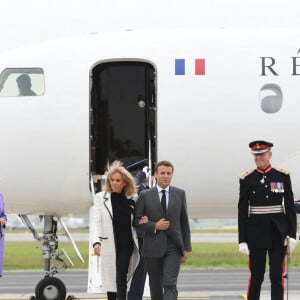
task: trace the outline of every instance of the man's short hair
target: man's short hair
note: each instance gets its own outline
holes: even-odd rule
[[[174,167],[173,165],[170,161],[165,160],[157,162],[157,164],[155,166],[155,172],[158,172],[158,167],[161,166],[165,166],[170,167],[172,168],[172,172],[174,172]]]

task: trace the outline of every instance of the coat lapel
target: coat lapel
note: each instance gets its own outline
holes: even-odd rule
[[[175,202],[176,196],[176,192],[175,194],[174,188],[173,190],[171,186],[170,185],[169,192],[169,199],[167,211],[167,216],[168,214],[168,213],[172,211],[172,210],[175,206],[176,200]]]
[[[152,194],[151,197],[150,202],[151,200],[152,206],[155,208],[153,209],[158,209],[156,208],[160,207],[161,213],[164,214],[163,208],[162,208],[159,196],[158,190],[156,186],[152,188],[151,193]]]
[[[104,195],[104,205],[106,208],[108,212],[112,219],[113,216],[112,207],[110,193],[106,192]]]

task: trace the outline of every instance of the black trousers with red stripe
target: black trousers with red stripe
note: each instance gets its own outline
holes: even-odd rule
[[[284,296],[284,280],[283,276],[285,271],[285,265],[284,263],[286,250],[279,235],[275,234],[272,238],[272,244],[270,247],[261,249],[250,248],[249,263],[249,267],[251,274],[248,285],[248,300],[259,300],[260,296],[261,288],[262,283],[263,283],[266,265],[266,258],[268,253],[269,261],[269,275],[271,283],[271,300],[283,300]]]

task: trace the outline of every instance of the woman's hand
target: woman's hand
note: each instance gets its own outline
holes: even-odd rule
[[[144,224],[148,222],[149,221],[147,216],[142,216],[139,221],[139,224]]]
[[[101,254],[101,245],[99,244],[95,244],[93,248],[94,250],[94,254],[98,256],[102,255]]]

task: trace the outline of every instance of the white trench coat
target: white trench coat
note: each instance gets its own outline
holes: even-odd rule
[[[91,242],[93,244],[98,242],[101,243],[101,277],[104,290],[112,292],[116,292],[116,254],[115,243],[112,219],[113,215],[110,192],[101,192],[96,194],[93,205],[90,223]],[[134,243],[134,247],[129,266],[127,277],[127,282],[129,282],[139,262],[139,255],[137,235],[134,227],[132,227],[132,236]],[[127,197],[136,200],[136,196],[131,197]]]

